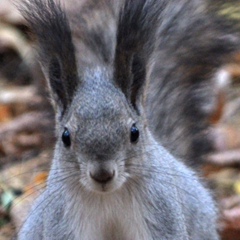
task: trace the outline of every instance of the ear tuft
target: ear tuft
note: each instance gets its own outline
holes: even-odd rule
[[[146,67],[151,59],[156,44],[154,43],[157,31],[157,26],[158,18],[162,10],[162,3],[149,1],[134,0],[130,0],[125,2],[119,17],[117,37],[117,42],[115,58],[115,79],[116,83],[123,92],[128,100],[132,103],[133,107],[138,111],[143,103],[142,102],[143,90],[146,83]]]
[[[63,113],[72,100],[77,87],[79,83],[78,79],[74,46],[72,40],[71,29],[66,14],[58,2],[58,4],[53,0],[23,0],[20,5],[19,9],[27,21],[32,32],[37,37],[38,43],[39,60],[40,62],[48,82],[54,105]]]

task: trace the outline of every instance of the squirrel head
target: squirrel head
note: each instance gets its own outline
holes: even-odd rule
[[[145,134],[146,128],[143,109],[144,95],[143,91],[146,77],[146,67],[150,54],[151,46],[145,41],[153,31],[147,27],[137,27],[141,22],[139,11],[145,11],[147,6],[143,3],[135,5],[133,1],[123,6],[125,13],[107,11],[111,25],[91,19],[100,14],[106,15],[106,9],[100,10],[97,5],[89,14],[80,16],[78,29],[83,35],[79,38],[72,34],[71,25],[63,9],[52,0],[35,0],[27,3],[22,11],[38,39],[40,61],[48,83],[52,101],[56,114],[56,130],[57,140],[54,160],[60,163],[62,169],[72,173],[72,179],[76,179],[81,185],[92,191],[103,192],[113,191],[120,188],[130,175],[126,166],[137,161],[142,161],[142,154],[144,143],[146,139]],[[139,10],[130,15],[132,6]],[[92,58],[89,64],[85,59]],[[92,26],[93,20],[98,27]],[[125,31],[130,32],[127,37]]]

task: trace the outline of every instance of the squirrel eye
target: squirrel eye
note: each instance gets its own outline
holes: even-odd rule
[[[134,123],[131,128],[131,132],[130,139],[132,143],[136,143],[139,137],[139,131],[137,127],[136,127]]]
[[[62,140],[65,146],[65,147],[69,147],[71,144],[70,132],[69,131],[67,128],[65,128],[63,133],[62,136]]]

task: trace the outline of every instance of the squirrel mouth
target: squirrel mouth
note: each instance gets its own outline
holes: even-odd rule
[[[95,182],[93,187],[92,185],[90,190],[96,193],[102,194],[106,194],[114,192],[117,189],[111,185],[113,184],[95,184]]]

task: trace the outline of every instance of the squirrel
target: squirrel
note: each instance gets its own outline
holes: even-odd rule
[[[206,2],[199,0],[78,0],[63,1],[64,8],[53,0],[25,0],[19,8],[38,40],[39,48],[39,60],[47,80],[52,102],[56,116],[56,146],[46,188],[36,201],[18,236],[19,240],[45,239],[50,240],[109,240],[184,240],[188,239],[201,240],[219,240],[217,225],[218,212],[211,194],[191,169],[182,161],[178,161],[178,156],[188,159],[198,158],[195,145],[205,145],[194,140],[195,136],[205,130],[207,126],[203,120],[210,114],[214,99],[211,89],[216,83],[219,70],[229,56],[237,49],[238,37],[231,32],[223,31],[222,23],[214,16],[208,13],[205,7]],[[204,152],[205,146],[200,146],[200,152]],[[172,147],[166,147],[171,141]]]

